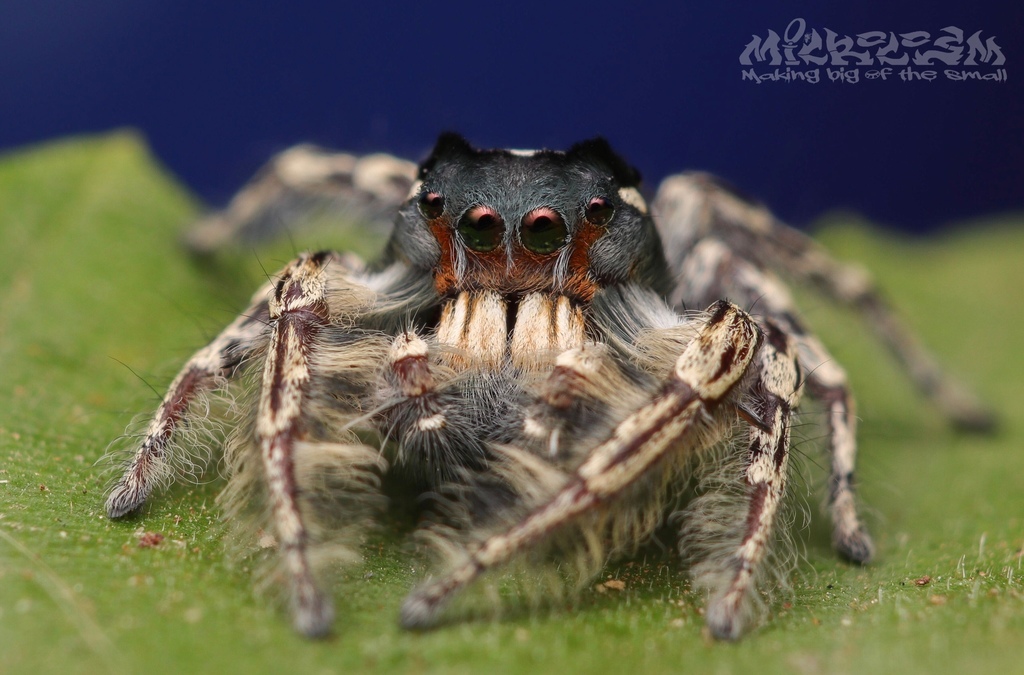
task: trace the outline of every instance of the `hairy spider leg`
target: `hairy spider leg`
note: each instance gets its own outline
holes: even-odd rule
[[[192,409],[205,393],[223,387],[242,370],[241,366],[255,353],[266,346],[269,339],[269,309],[268,298],[272,289],[271,283],[266,283],[254,294],[248,308],[219,334],[215,339],[192,356],[174,379],[161,403],[132,459],[121,477],[111,490],[106,502],[106,510],[109,517],[120,518],[140,508],[155,488],[173,480],[175,451],[188,453],[188,449],[176,449],[173,442],[176,435],[195,413]]]
[[[747,511],[740,545],[725,562],[726,582],[713,590],[705,615],[708,627],[716,638],[734,640],[739,638],[747,627],[751,618],[750,607],[760,563],[764,560],[785,493],[790,446],[789,426],[792,412],[800,398],[799,368],[795,346],[783,330],[770,321],[764,321],[765,339],[752,367],[754,374],[745,401],[747,409],[754,413],[763,425],[748,425],[749,445],[745,459],[746,467],[744,474],[747,505]]]
[[[321,269],[325,256],[304,257],[291,265],[280,279],[270,305],[273,332],[263,374],[256,429],[273,512],[273,519],[281,555],[290,581],[293,620],[296,630],[310,637],[324,636],[330,629],[334,615],[332,601],[316,584],[307,551],[309,534],[299,506],[299,491],[295,469],[295,444],[306,436],[302,423],[303,401],[311,379],[310,359],[318,334],[329,325],[330,317],[326,299],[326,281]]]
[[[727,297],[766,317],[792,338],[797,349],[801,371],[805,374],[808,391],[826,406],[826,421],[829,432],[830,475],[829,480],[829,507],[833,525],[833,546],[838,553],[851,561],[863,564],[869,562],[874,553],[873,543],[858,513],[855,493],[856,435],[856,413],[846,374],[820,341],[806,330],[788,290],[771,274],[761,270],[720,241],[710,237],[699,242],[679,266],[681,284],[692,297]]]

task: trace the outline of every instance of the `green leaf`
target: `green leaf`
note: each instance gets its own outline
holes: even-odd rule
[[[422,635],[399,631],[396,613],[403,594],[425,572],[395,536],[383,535],[366,550],[366,562],[338,580],[338,637],[315,644],[292,635],[287,618],[273,602],[253,595],[251,573],[225,559],[214,498],[220,484],[215,474],[203,485],[178,487],[160,495],[137,518],[112,523],[103,516],[104,463],[96,464],[136,412],[149,413],[178,365],[241,309],[253,287],[292,254],[290,249],[233,255],[203,267],[190,260],[177,243],[199,204],[155,163],[139,136],[124,132],[49,144],[0,158],[0,563],[0,671],[7,673],[184,672],[710,672],[1018,672],[1024,635],[1024,451],[1024,360],[1018,355],[1024,310],[1013,289],[1024,286],[1024,231],[1019,218],[973,225],[926,241],[900,239],[846,219],[826,227],[820,239],[840,257],[860,261],[875,272],[891,299],[952,371],[965,375],[1001,411],[1002,429],[993,437],[957,435],[935,416],[856,321],[809,296],[805,311],[851,376],[860,403],[861,495],[873,511],[879,562],[867,568],[850,567],[832,557],[821,517],[805,535],[806,555],[793,580],[793,593],[763,627],[736,645],[707,643],[702,636],[701,598],[689,589],[672,556],[652,556],[608,569],[626,588],[585,589],[577,601],[517,612],[514,598],[504,619],[460,621]],[[800,448],[807,483],[820,479],[822,459],[809,426]],[[157,546],[139,546],[143,531],[164,536]]]

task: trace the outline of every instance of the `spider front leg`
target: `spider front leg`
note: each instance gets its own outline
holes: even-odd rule
[[[763,333],[744,312],[729,303],[721,302],[712,307],[711,317],[699,336],[690,342],[676,362],[673,372],[655,397],[617,425],[608,439],[594,448],[565,486],[549,500],[504,533],[489,537],[470,553],[468,560],[445,575],[425,584],[411,594],[402,605],[401,624],[410,629],[429,627],[451,598],[485,571],[507,562],[513,556],[615,499],[641,479],[657,469],[671,453],[683,456],[701,449],[701,432],[707,430],[715,412],[745,374],[762,341]]]
[[[308,530],[300,512],[294,462],[295,444],[303,435],[301,424],[304,394],[311,377],[310,358],[315,340],[330,321],[320,270],[322,259],[301,259],[285,272],[277,287],[269,308],[274,328],[263,375],[256,431],[273,511],[273,518],[281,553],[290,582],[294,625],[298,631],[310,637],[325,635],[333,621],[333,609],[330,601],[315,583],[307,551]]]
[[[376,477],[387,468],[378,451],[361,443],[350,428],[363,419],[381,364],[387,355],[387,341],[378,331],[359,329],[357,321],[377,305],[379,293],[353,279],[374,282],[346,264],[345,257],[326,252],[301,256],[285,268],[276,281],[261,288],[248,312],[226,329],[216,340],[193,357],[175,380],[132,463],[107,500],[112,518],[139,507],[155,482],[169,473],[171,465],[169,454],[180,428],[194,422],[196,402],[204,391],[227,384],[245,358],[263,357],[262,383],[252,425],[242,420],[229,438],[225,451],[228,482],[218,499],[230,522],[268,528],[275,536],[291,592],[295,629],[310,637],[327,634],[333,615],[331,602],[315,583],[310,548],[316,542],[348,532],[381,506]],[[268,504],[270,523],[252,522],[251,515],[262,518],[261,505]],[[343,546],[330,549],[341,556],[352,553]]]
[[[142,441],[122,476],[112,489],[106,502],[106,511],[110,518],[122,517],[140,508],[156,486],[170,481],[174,470],[173,443],[175,436],[194,414],[190,409],[206,392],[222,387],[239,372],[244,361],[265,345],[269,337],[268,325],[269,315],[268,297],[272,287],[268,282],[255,293],[248,308],[209,344],[193,355],[175,378],[150,424]]]
[[[766,340],[754,363],[755,376],[742,403],[743,413],[757,416],[749,428],[749,446],[746,457],[745,481],[747,508],[742,537],[738,546],[724,562],[708,561],[693,571],[698,584],[715,585],[706,613],[707,626],[716,638],[734,640],[741,636],[749,621],[758,568],[765,557],[786,487],[789,452],[789,428],[792,411],[799,402],[799,370],[795,345],[780,328],[770,321],[765,321]]]
[[[833,524],[832,546],[845,559],[862,564],[869,562],[874,554],[874,545],[857,512],[855,489],[855,468],[857,451],[855,406],[846,374],[818,338],[806,329],[789,292],[773,275],[760,269],[718,240],[710,238],[697,243],[680,265],[680,278],[686,281],[685,290],[691,297],[727,297],[757,309],[793,339],[810,394],[826,406],[831,469],[829,480],[829,506]]]
[[[284,270],[268,306],[273,329],[264,368],[254,435],[271,508],[272,523],[289,586],[294,628],[307,637],[322,637],[329,632],[333,619],[332,602],[316,583],[310,551],[319,534],[332,534],[313,530],[319,510],[326,509],[341,529],[357,525],[374,510],[378,498],[376,478],[387,466],[376,449],[363,445],[350,428],[359,427],[369,432],[363,408],[387,351],[387,340],[377,332],[358,329],[355,324],[377,300],[376,292],[351,280],[339,256],[327,252],[302,256]]]

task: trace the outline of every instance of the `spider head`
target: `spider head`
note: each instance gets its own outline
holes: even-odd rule
[[[457,134],[442,134],[429,158],[420,166],[419,179],[401,210],[391,244],[391,254],[432,272],[439,295],[449,295],[463,290],[492,289],[511,297],[542,290],[563,294],[586,302],[603,286],[630,281],[662,289],[667,272],[660,242],[639,188],[640,176],[599,137],[574,145],[567,151],[478,150]]]

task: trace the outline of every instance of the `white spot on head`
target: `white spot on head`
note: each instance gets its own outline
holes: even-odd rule
[[[507,152],[515,156],[520,157],[531,157],[535,155],[540,151],[536,149],[508,149]]]
[[[631,187],[624,187],[619,189],[618,194],[620,199],[625,203],[635,208],[643,214],[648,214],[648,205],[638,189]]]
[[[446,426],[446,420],[443,413],[439,413],[426,417],[422,418],[417,421],[417,428],[421,431],[432,431],[441,429]]]

